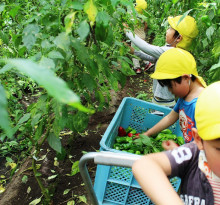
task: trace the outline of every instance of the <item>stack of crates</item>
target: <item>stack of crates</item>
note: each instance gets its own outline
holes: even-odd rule
[[[144,193],[135,179],[130,168],[112,166],[98,165],[97,168],[95,180],[94,187],[97,197],[99,204],[124,205],[149,205],[153,204],[151,200]],[[117,111],[115,115],[107,129],[100,143],[100,150],[104,151],[119,152],[123,151],[113,149],[113,145],[118,134],[118,130],[119,126],[126,128],[129,126],[136,130],[137,132],[141,133],[152,127],[172,110],[169,108],[133,98],[128,97],[124,98]],[[172,132],[178,136],[183,136],[178,122],[177,122],[168,128],[173,131]],[[176,191],[178,191],[181,181],[179,178],[175,177],[170,179],[170,181]]]

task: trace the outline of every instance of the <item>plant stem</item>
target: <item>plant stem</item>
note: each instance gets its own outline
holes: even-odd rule
[[[35,177],[42,192],[46,199],[46,201],[50,202],[49,201],[51,200],[49,195],[47,191],[43,185],[41,180],[40,179],[37,175],[36,163],[35,159],[32,159],[32,166],[34,174]]]

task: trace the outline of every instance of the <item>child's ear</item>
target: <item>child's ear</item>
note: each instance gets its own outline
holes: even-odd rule
[[[198,136],[198,132],[196,128],[192,128],[192,132],[194,140],[197,145],[199,150],[203,150],[204,149],[203,146],[203,142],[199,135]]]
[[[179,42],[183,39],[182,36],[183,35],[179,35],[176,41]]]

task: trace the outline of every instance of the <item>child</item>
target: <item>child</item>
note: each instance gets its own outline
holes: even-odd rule
[[[192,133],[192,128],[196,126],[194,117],[195,107],[196,102],[199,95],[206,85],[202,77],[198,76],[195,59],[189,52],[179,48],[173,48],[163,53],[160,57],[158,61],[156,66],[156,70],[151,76],[152,78],[157,79],[162,86],[167,86],[170,92],[179,97],[177,103],[173,109],[168,115],[163,118],[154,126],[143,134],[150,136],[159,132],[175,123],[179,119],[180,126],[184,136],[185,142],[189,142],[193,140]],[[174,144],[168,141],[168,144],[163,146],[166,150],[170,147],[171,150]]]
[[[135,55],[144,60],[151,61],[149,62],[155,63],[162,53],[172,48],[177,47],[187,50],[191,44],[192,40],[197,36],[198,32],[196,22],[194,18],[190,16],[186,16],[180,23],[178,23],[181,17],[180,15],[175,17],[168,17],[168,21],[170,26],[166,33],[166,45],[161,47],[152,45],[143,40],[136,35],[131,32],[126,32],[126,36],[142,51],[136,51],[133,49],[130,51]],[[175,99],[173,94],[169,92],[169,90],[165,87],[161,87],[159,83],[155,79],[153,82],[153,95],[154,93],[153,103],[170,107],[173,107],[175,104]]]
[[[196,143],[192,142],[181,146],[173,150],[144,156],[133,164],[132,170],[135,177],[146,194],[155,204],[166,205],[164,204],[175,205],[183,204],[200,205],[215,205],[220,204],[220,116],[220,81],[218,81],[205,88],[199,97],[196,106],[195,117],[197,128],[193,128],[193,135]],[[167,177],[177,176],[181,178],[180,199],[179,197],[172,187]]]

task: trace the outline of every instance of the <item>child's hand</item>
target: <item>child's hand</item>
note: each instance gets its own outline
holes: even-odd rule
[[[125,46],[129,47],[130,49],[130,54],[134,54],[135,49],[125,42],[123,42]]]
[[[163,141],[162,143],[162,147],[166,150],[172,150],[178,147],[178,145],[172,140],[166,140],[168,141]]]
[[[129,30],[129,26],[125,23],[123,23],[124,28],[124,32],[128,32],[126,31]]]

